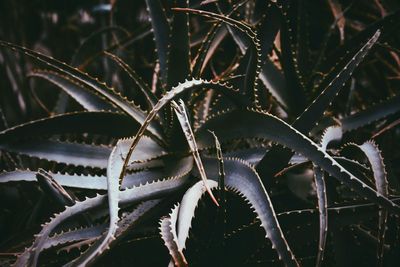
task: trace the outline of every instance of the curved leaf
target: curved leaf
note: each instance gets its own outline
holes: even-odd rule
[[[65,232],[63,232],[54,235],[49,238],[46,243],[43,247],[42,249],[44,250],[61,245],[63,245],[71,242],[75,242],[96,238],[102,234],[106,229],[106,224],[101,224],[103,225],[97,225],[84,228],[76,229]]]
[[[279,69],[268,59],[266,59],[260,73],[260,79],[266,88],[281,106],[287,110],[289,106],[289,104],[292,100],[288,99],[293,96],[287,93],[286,86],[286,81],[283,75]]]
[[[85,189],[102,190],[106,190],[106,176],[87,176],[83,175],[71,174],[53,173],[49,172],[52,178],[59,184],[64,187],[77,188]],[[4,172],[0,173],[0,183],[17,182],[37,182],[36,175],[36,171],[24,170],[16,170],[14,171]]]
[[[400,111],[400,94],[399,96],[395,96],[387,100],[368,108],[368,109],[358,112],[343,118],[341,121],[343,131],[346,132],[351,131],[372,123],[375,121],[382,119],[392,114],[396,113]]]
[[[10,152],[16,153],[59,163],[96,168],[106,168],[107,166],[108,158],[112,150],[110,147],[103,145],[93,145],[78,143],[67,142],[48,140],[33,140],[31,141],[24,141],[16,143],[9,143],[4,145],[0,145],[1,148]],[[139,143],[137,149],[138,153],[131,157],[130,164],[147,161],[158,158],[166,154],[165,150],[150,138],[146,136]],[[122,149],[128,150],[131,140],[130,138],[122,140],[121,143]]]
[[[176,267],[188,266],[187,259],[186,261],[185,257],[182,252],[178,247],[178,239],[176,231],[176,223],[178,215],[179,208],[179,204],[175,205],[168,217],[161,218],[160,226],[160,230],[161,236],[164,241],[165,246],[167,247],[172,258],[174,262]]]
[[[215,204],[219,206],[218,202],[215,198],[213,194],[210,189],[207,185],[207,178],[200,156],[195,138],[190,124],[185,106],[182,100],[180,100],[179,105],[174,101],[171,102],[176,114],[187,141],[194,160],[198,169],[200,173],[201,178],[206,188],[208,193]]]
[[[319,167],[314,167],[314,175],[317,193],[318,198],[319,220],[320,227],[319,238],[318,252],[316,262],[316,266],[321,266],[322,262],[323,262],[325,249],[328,230],[328,220],[327,203],[327,199],[325,182],[324,173]]]
[[[78,166],[82,166],[96,168],[106,168],[108,158],[111,152],[111,148],[103,145],[90,145],[86,144],[65,142],[49,140],[32,140],[26,141],[8,143],[0,146],[3,149],[10,152],[46,160],[51,161]]]
[[[186,242],[189,236],[189,231],[191,227],[191,222],[195,215],[195,210],[201,198],[206,191],[207,193],[207,188],[213,189],[219,185],[215,181],[211,180],[206,180],[207,187],[203,184],[205,183],[201,181],[198,182],[186,191],[183,197],[179,207],[179,212],[178,216],[175,220],[177,219],[177,242],[178,250],[182,253],[186,246]]]
[[[319,241],[318,252],[316,262],[316,266],[321,266],[322,262],[323,262],[326,243],[328,230],[328,213],[327,209],[328,203],[326,191],[325,179],[324,172],[318,167],[314,165],[314,178],[316,186],[317,196],[318,200],[319,218],[320,224]],[[326,150],[329,144],[333,141],[341,140],[342,136],[342,132],[341,127],[330,127],[325,130],[323,135],[321,139],[320,145],[323,151],[327,151]]]
[[[382,157],[381,152],[376,144],[372,141],[367,141],[361,145],[349,144],[350,146],[354,146],[360,149],[364,153],[368,160],[371,166],[374,178],[377,191],[379,193],[386,197],[389,195],[387,176],[384,162]],[[383,259],[385,240],[385,236],[388,214],[387,210],[380,210],[379,213],[378,243],[377,252],[377,265],[381,267],[383,263]]]
[[[357,192],[362,196],[367,198],[371,201],[387,209],[396,213],[400,213],[400,207],[392,202],[387,198],[383,196],[357,178],[345,169],[342,166],[307,137],[280,119],[270,114],[255,110],[237,110],[219,116],[206,122],[198,133],[198,144],[200,148],[211,146],[213,142],[206,133],[206,129],[212,130],[219,136],[223,138],[222,141],[238,138],[244,138],[250,136],[264,138],[282,144],[303,155],[325,171]],[[229,126],[229,129],[219,127],[222,119]]]
[[[307,105],[304,85],[302,83],[296,56],[296,51],[294,45],[294,23],[292,18],[297,16],[291,12],[295,9],[292,7],[290,1],[283,0],[281,1],[277,1],[276,4],[280,11],[281,15],[280,44],[281,42],[281,61],[283,72],[285,76],[288,94],[294,96],[289,98],[290,102],[288,107],[292,114],[296,116],[300,115]]]
[[[188,157],[172,164],[167,161],[164,168],[149,169],[141,170],[127,174],[121,185],[122,189],[143,185],[141,184],[151,183],[155,181],[164,179],[166,177],[180,177],[189,172],[192,167],[192,157]],[[50,176],[59,184],[64,187],[92,190],[107,190],[107,176],[84,175],[48,172]],[[14,170],[0,173],[0,183],[21,182],[37,182],[36,175],[36,171],[26,170]]]
[[[98,240],[88,249],[76,259],[69,263],[68,262],[68,266],[85,266],[94,261],[94,258],[100,255],[108,248],[109,248],[109,244],[114,237],[115,233],[117,229],[117,225],[119,218],[118,214],[119,208],[118,201],[119,203],[119,174],[121,171],[123,164],[123,153],[121,150],[121,141],[118,141],[111,153],[108,161],[107,172],[107,196],[108,200],[109,212],[110,217],[108,230],[104,233],[102,237]]]
[[[48,81],[52,83],[61,89],[69,95],[74,99],[87,110],[90,111],[115,110],[114,106],[112,105],[103,98],[87,89],[82,83],[76,81],[68,76],[55,71],[42,69],[35,69],[29,73],[29,77],[39,77]]]
[[[219,200],[221,204],[222,215],[225,221],[226,210],[226,206],[225,187],[225,176],[224,163],[221,146],[218,138],[215,134],[214,132],[210,131],[210,132],[213,136],[215,141],[216,153],[217,158],[219,163],[219,168],[218,185],[218,189],[219,193],[218,194]]]
[[[340,141],[342,138],[343,133],[342,132],[342,128],[339,126],[332,126],[330,127],[329,127],[325,130],[323,135],[321,139],[320,145],[323,150],[326,151],[329,144],[330,143],[334,141]]]

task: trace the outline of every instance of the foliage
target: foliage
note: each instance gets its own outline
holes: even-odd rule
[[[35,266],[137,265],[142,266],[238,266],[274,265],[297,266],[394,266],[399,259],[400,244],[398,218],[400,211],[399,129],[400,99],[398,84],[400,69],[398,28],[400,24],[399,5],[393,1],[271,1],[248,0],[236,1],[126,1],[121,0],[103,4],[71,2],[67,9],[44,2],[25,7],[18,1],[3,1],[4,8],[15,12],[1,17],[0,36],[1,113],[0,138],[1,244],[0,265]],[[26,14],[30,6],[36,24],[44,27],[28,37],[18,23],[20,14]],[[70,33],[67,40],[59,38],[63,30]],[[23,18],[24,24],[32,21],[31,17]]]

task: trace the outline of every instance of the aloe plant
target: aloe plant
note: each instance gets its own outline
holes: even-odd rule
[[[0,61],[12,78],[10,55],[32,62],[26,76],[31,80],[32,98],[24,96],[17,107],[0,102],[2,124],[0,134],[0,187],[9,206],[1,209],[5,217],[9,209],[16,213],[0,223],[7,233],[2,240],[0,259],[4,265],[27,266],[47,265],[82,266],[97,264],[153,266],[247,266],[264,265],[307,266],[339,266],[353,264],[372,264],[390,266],[397,262],[396,250],[399,246],[397,217],[400,213],[399,184],[396,174],[399,155],[394,144],[399,141],[398,125],[400,110],[400,95],[390,75],[399,70],[395,31],[400,24],[398,11],[390,12],[382,5],[359,3],[344,7],[336,0],[314,5],[306,1],[171,1],[147,0],[134,5],[146,18],[136,40],[130,31],[115,25],[119,6],[96,6],[91,12],[104,9],[109,12],[111,25],[94,33],[83,41],[69,64],[21,45],[0,40]],[[22,110],[24,100],[30,103],[34,112],[24,121],[16,122],[10,112],[13,108]],[[111,38],[101,38],[101,48],[88,54],[81,51],[105,33],[113,33]],[[327,22],[320,18],[324,31],[311,26],[319,21],[311,16],[319,12],[334,17]],[[362,27],[357,24],[357,5],[368,9],[369,17],[361,17]],[[131,42],[141,42],[146,52],[127,49]],[[36,92],[36,86],[43,85],[56,100]],[[11,82],[20,96],[24,94],[24,84]],[[382,16],[371,21],[378,11]]]

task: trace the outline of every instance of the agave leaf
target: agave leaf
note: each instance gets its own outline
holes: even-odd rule
[[[172,164],[166,159],[165,166],[156,166],[161,168],[154,168],[146,169],[147,165],[143,166],[144,169],[136,170],[135,172],[127,174],[121,185],[122,189],[133,187],[163,179],[166,177],[176,177],[181,176],[191,171],[192,166],[191,161],[191,157],[189,157]],[[86,175],[48,172],[57,183],[64,187],[86,189],[91,190],[107,190],[107,180],[106,176]],[[37,182],[36,176],[36,171],[32,171],[28,169],[19,169],[11,171],[7,171],[0,173],[0,183],[19,182]]]
[[[94,258],[101,255],[109,246],[110,240],[114,239],[114,236],[118,226],[117,225],[119,218],[118,214],[119,208],[119,175],[122,169],[123,165],[123,151],[121,151],[121,141],[118,141],[116,145],[112,151],[109,158],[107,169],[107,196],[108,200],[109,212],[110,217],[108,230],[104,233],[102,237],[98,240],[88,249],[76,259],[68,264],[68,266],[85,266],[90,263],[94,261]]]
[[[225,186],[230,190],[237,193],[245,199],[251,206],[260,220],[262,226],[266,232],[266,237],[271,240],[273,249],[277,251],[279,257],[286,266],[300,266],[291,251],[283,234],[278,221],[271,201],[255,169],[240,159],[228,158],[224,158],[224,165],[226,174],[225,178]],[[216,179],[220,176],[218,174],[219,172],[218,161],[211,159],[205,160],[206,171],[209,177]]]
[[[35,120],[9,128],[1,132],[0,133],[0,146],[26,138],[29,132],[29,137],[33,137],[72,133],[88,133],[101,134],[116,137],[121,137],[130,136],[139,128],[138,124],[133,122],[129,117],[121,113],[107,112],[73,112],[36,120]],[[114,130],[118,128],[118,132]]]
[[[1,148],[10,152],[46,160],[51,161],[78,166],[82,166],[96,168],[107,168],[107,159],[111,152],[111,148],[103,145],[92,145],[77,143],[64,142],[49,140],[30,140],[32,141],[27,141],[8,143],[1,145]]]
[[[155,42],[159,61],[162,80],[167,85],[168,67],[168,60],[169,48],[168,50],[169,42],[170,27],[165,14],[165,11],[162,6],[161,1],[157,0],[146,0],[147,9],[150,15],[150,19],[152,26],[152,30],[154,34]]]
[[[144,169],[151,169],[165,166],[164,161],[165,158],[169,158],[167,157],[171,154],[168,154],[164,156],[166,157],[162,157],[154,159],[147,161],[140,161],[134,162],[128,165],[127,170],[130,172],[140,171]]]
[[[280,32],[281,50],[281,62],[287,85],[288,93],[293,96],[290,100],[292,100],[288,107],[292,114],[296,116],[300,115],[302,111],[306,108],[306,99],[304,87],[302,83],[298,67],[294,44],[294,37],[293,24],[292,17],[296,17],[292,13],[292,9],[288,1],[280,1],[276,3],[281,13],[281,28]]]
[[[320,226],[319,239],[318,252],[316,262],[316,266],[321,266],[323,261],[327,237],[328,229],[328,213],[327,209],[328,203],[326,191],[325,179],[324,172],[318,167],[314,165],[314,177],[316,188],[318,201],[319,219],[319,228]],[[321,139],[320,146],[323,151],[326,151],[327,147],[332,141],[341,140],[342,136],[342,132],[340,127],[328,127],[325,131]]]
[[[220,208],[217,212],[217,225],[219,226],[218,230],[220,233],[219,237],[216,239],[220,244],[223,249],[225,246],[226,225],[227,219],[227,211],[226,207],[227,207],[225,183],[225,178],[226,174],[225,173],[223,156],[221,146],[218,138],[215,133],[210,131],[214,138],[215,142],[216,150],[216,154],[218,161],[219,165],[218,188],[218,201],[220,204]]]
[[[367,109],[353,114],[343,118],[341,121],[343,131],[346,132],[354,130],[372,123],[376,121],[384,118],[392,114],[396,113],[400,111],[400,94],[399,96],[395,96],[387,100],[381,102],[372,106]]]
[[[263,15],[260,23],[256,27],[256,31],[260,39],[260,59],[262,60],[261,64],[262,68],[259,74],[260,79],[266,88],[278,102],[287,108],[287,103],[283,100],[287,98],[285,88],[284,89],[285,84],[282,84],[283,74],[278,70],[277,70],[275,65],[270,62],[267,54],[271,52],[273,45],[273,43],[279,30],[281,22],[279,9],[275,5],[268,1],[267,5],[267,9]],[[267,107],[267,102],[268,97],[266,92],[260,89],[258,98],[264,108]]]
[[[226,208],[225,187],[225,175],[224,164],[221,146],[218,138],[215,134],[214,132],[210,131],[210,132],[213,136],[215,141],[216,153],[217,158],[219,163],[219,175],[218,179],[219,201],[222,202],[221,207],[222,213],[223,211],[223,215],[225,218]]]
[[[177,244],[178,250],[182,253],[186,246],[186,242],[189,236],[189,231],[191,227],[191,223],[195,215],[195,210],[203,194],[207,192],[207,188],[214,189],[218,186],[217,182],[210,180],[206,180],[207,187],[203,184],[205,183],[201,181],[198,182],[185,192],[185,193],[180,204],[178,217],[177,218]]]
[[[323,262],[325,249],[328,230],[328,220],[327,203],[326,188],[324,174],[322,170],[318,167],[314,167],[314,179],[315,181],[318,200],[319,218],[319,228],[320,226],[319,239],[318,252],[316,262],[316,266],[321,266],[322,262]]]
[[[361,145],[349,144],[349,146],[353,146],[358,148],[364,153],[368,160],[371,166],[374,178],[377,192],[388,198],[389,193],[388,188],[388,184],[386,171],[381,152],[376,144],[372,141],[367,141]],[[378,235],[377,258],[377,265],[382,267],[383,261],[383,257],[385,241],[385,233],[387,222],[388,212],[382,209],[379,213],[379,224]]]
[[[34,141],[4,144],[1,148],[10,152],[16,153],[59,163],[96,168],[106,168],[108,157],[111,152],[111,148],[104,145],[93,145],[71,142],[48,140],[32,140]],[[137,149],[138,153],[131,157],[130,164],[149,161],[160,157],[166,155],[165,150],[156,143],[149,137],[145,136],[139,143]],[[121,143],[122,149],[128,150],[131,140],[132,139],[124,139]]]
[[[154,106],[157,101],[157,98],[146,83],[129,65],[119,57],[113,54],[106,51],[104,53],[113,60],[125,71],[138,87],[142,93],[145,97],[150,111]]]
[[[39,77],[44,79],[52,83],[61,89],[69,95],[85,108],[86,110],[91,111],[95,111],[110,110],[115,111],[115,108],[108,102],[97,94],[93,93],[88,89],[83,84],[76,81],[68,76],[56,71],[41,69],[36,69],[28,74],[31,77]]]
[[[77,69],[70,66],[57,60],[26,48],[2,41],[0,41],[0,46],[6,47],[21,52],[30,57],[46,64],[50,67],[74,80],[83,84],[89,88],[94,92],[102,96],[110,103],[114,105],[127,114],[133,119],[139,123],[143,123],[146,116],[146,113],[133,103],[128,101],[127,99],[123,97],[117,92],[110,88],[104,83],[102,83]],[[160,126],[153,122],[148,131],[162,141],[162,138]]]
[[[389,193],[388,190],[388,184],[386,171],[382,156],[380,150],[374,142],[370,141],[371,142],[366,142],[362,145],[360,147],[367,157],[370,163],[372,169],[377,190],[379,193],[387,197]],[[383,262],[384,251],[385,241],[385,236],[388,214],[388,212],[382,209],[379,213],[379,221],[378,238],[377,261],[377,266],[382,266]]]
[[[258,43],[255,45],[255,49],[251,49],[248,53],[250,53],[247,65],[246,72],[244,80],[244,87],[246,93],[247,91],[250,96],[256,107],[260,107],[260,98],[259,100],[260,95],[258,85],[259,75],[261,71],[261,54],[259,44],[257,39],[254,43]]]
[[[277,69],[275,65],[268,59],[266,59],[260,73],[260,79],[261,81],[269,92],[284,109],[288,109],[290,101],[294,101],[288,99],[293,96],[287,92],[286,87],[286,82],[284,77],[281,71]]]
[[[40,251],[41,251],[48,237],[54,230],[60,224],[71,217],[94,209],[104,205],[107,200],[107,195],[96,195],[98,196],[81,201],[70,207],[66,207],[64,211],[56,215],[47,223],[43,226],[42,231],[38,234],[36,239],[32,246],[26,249],[18,258],[16,264],[18,266],[29,264],[31,266],[36,266]],[[157,181],[147,184],[127,189],[120,191],[119,198],[120,207],[129,204],[133,204],[138,202],[161,197],[172,192],[179,190],[187,184],[187,178],[186,180],[187,172],[178,177],[172,177]]]
[[[224,153],[225,157],[235,158],[239,158],[242,159],[250,164],[254,166],[261,160],[265,153],[266,148],[264,147],[259,147],[255,148],[249,148],[241,149],[233,151],[228,151]]]
[[[39,169],[37,173],[36,174],[36,178],[38,182],[41,187],[50,197],[56,201],[58,205],[62,207],[74,205],[75,201],[69,194],[49,173],[42,169]]]
[[[176,160],[168,160],[168,155],[164,161],[164,167],[160,169],[161,168],[148,169],[140,170],[133,173],[128,173],[125,177],[122,183],[122,187],[128,187],[137,186],[151,182],[156,180],[160,180],[166,177],[179,177],[186,173],[190,172],[192,165],[192,157],[187,157],[177,161]]]
[[[42,249],[44,250],[73,242],[77,242],[85,240],[97,238],[99,236],[105,231],[107,226],[104,224],[100,224],[102,225],[96,225],[88,227],[71,230],[66,232],[62,232],[57,234],[55,234],[48,239],[45,245],[44,245]]]
[[[326,151],[329,144],[330,143],[334,141],[340,141],[342,138],[343,133],[342,132],[342,128],[339,126],[332,126],[330,127],[329,127],[325,130],[323,135],[321,139],[320,145],[323,150]]]
[[[178,239],[176,231],[176,224],[178,216],[179,204],[176,204],[169,215],[169,217],[165,217],[161,219],[160,226],[160,230],[161,236],[164,241],[165,246],[167,247],[172,258],[174,262],[176,267],[188,266],[188,263],[184,255],[178,246]]]
[[[102,190],[106,190],[106,176],[87,176],[83,175],[71,174],[53,173],[49,172],[53,180],[59,184],[64,187],[77,188],[85,189]],[[28,170],[13,170],[15,171],[4,172],[0,173],[0,183],[17,182],[23,181],[26,182],[37,182],[37,179],[35,178],[36,172]]]
[[[171,166],[168,164],[164,168],[148,169],[136,171],[136,172],[127,174],[121,186],[122,189],[139,186],[142,184],[150,183],[171,176],[180,176],[190,171],[191,165],[188,159]],[[51,175],[52,179],[60,185],[64,187],[81,189],[92,190],[107,190],[107,176],[86,175],[62,173],[47,172]],[[26,170],[15,170],[0,173],[0,183],[21,182],[37,182],[36,175],[36,171]]]
[[[359,173],[360,175],[364,172],[367,172],[371,169],[365,165],[355,160],[350,159],[345,157],[337,156],[334,157],[334,159],[347,169],[351,171],[351,173],[357,173],[357,177],[356,175],[357,178]],[[366,180],[368,179],[363,179]]]
[[[267,5],[267,9],[260,22],[257,26],[256,30],[259,36],[261,45],[261,57],[263,61],[271,51],[273,44],[280,27],[281,22],[280,18],[279,9],[273,4],[269,2]]]
[[[197,146],[195,138],[190,124],[185,106],[182,100],[180,100],[179,105],[174,101],[171,102],[179,121],[181,127],[184,133],[194,160],[199,171],[204,184],[206,187],[208,193],[215,204],[219,206],[218,202],[211,191],[207,186],[207,177],[200,156]]]
[[[329,83],[321,93],[311,104],[294,122],[292,126],[301,132],[307,134],[322,116],[335,97],[339,92],[345,82],[350,78],[352,73],[369,51],[380,36],[380,31],[378,30],[369,40],[351,59],[345,66],[343,69],[337,69],[333,71],[335,75]],[[276,145],[269,151],[267,153],[258,165],[257,169],[262,177],[269,177],[281,169],[286,166],[292,154],[289,150]]]
[[[198,144],[200,148],[211,146],[213,142],[206,133],[205,128],[214,131],[223,141],[250,136],[264,138],[284,145],[306,157],[318,166],[340,181],[344,183],[362,196],[367,198],[371,201],[387,209],[396,213],[400,213],[400,207],[392,202],[387,198],[378,193],[345,169],[327,153],[317,146],[314,142],[304,135],[280,119],[270,114],[255,110],[238,110],[223,114],[206,122],[198,132]],[[230,125],[229,129],[220,126],[220,120],[224,121],[225,125]]]

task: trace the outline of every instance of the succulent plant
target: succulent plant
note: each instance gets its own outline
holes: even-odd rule
[[[144,52],[135,59],[146,66],[137,71],[125,60],[130,52],[124,44],[132,41],[132,35],[122,39],[115,33],[112,39],[117,41],[86,56],[68,64],[36,51],[1,40],[2,54],[29,58],[35,65],[28,74],[36,83],[39,78],[48,82],[44,87],[50,90],[59,89],[55,100],[31,93],[36,106],[45,108],[51,103],[55,108],[47,115],[9,126],[8,105],[0,106],[4,126],[0,132],[0,185],[8,200],[30,208],[14,212],[21,214],[5,220],[4,227],[10,227],[15,219],[28,221],[2,240],[3,262],[17,266],[57,265],[85,266],[90,264],[156,266],[163,264],[173,266],[246,266],[265,265],[306,266],[310,265],[343,266],[353,264],[388,266],[395,264],[399,247],[398,216],[400,212],[399,185],[395,167],[387,174],[387,160],[394,166],[399,159],[398,147],[399,133],[395,128],[399,123],[400,96],[390,73],[399,73],[398,49],[396,45],[399,11],[390,13],[380,4],[360,4],[374,17],[381,17],[358,26],[352,4],[345,10],[337,0],[329,0],[321,13],[333,13],[334,23],[323,33],[311,25],[320,8],[306,1],[206,1],[202,2],[146,0],[145,16],[148,20],[139,38],[155,52],[148,55]],[[83,42],[81,48],[104,33],[99,31]],[[102,69],[103,82],[85,71],[96,73],[97,68]],[[319,44],[311,43],[313,34],[319,36]],[[135,89],[114,89],[107,84],[127,87]],[[3,56],[3,65],[10,70],[9,60]],[[117,26],[103,31],[122,31]]]

